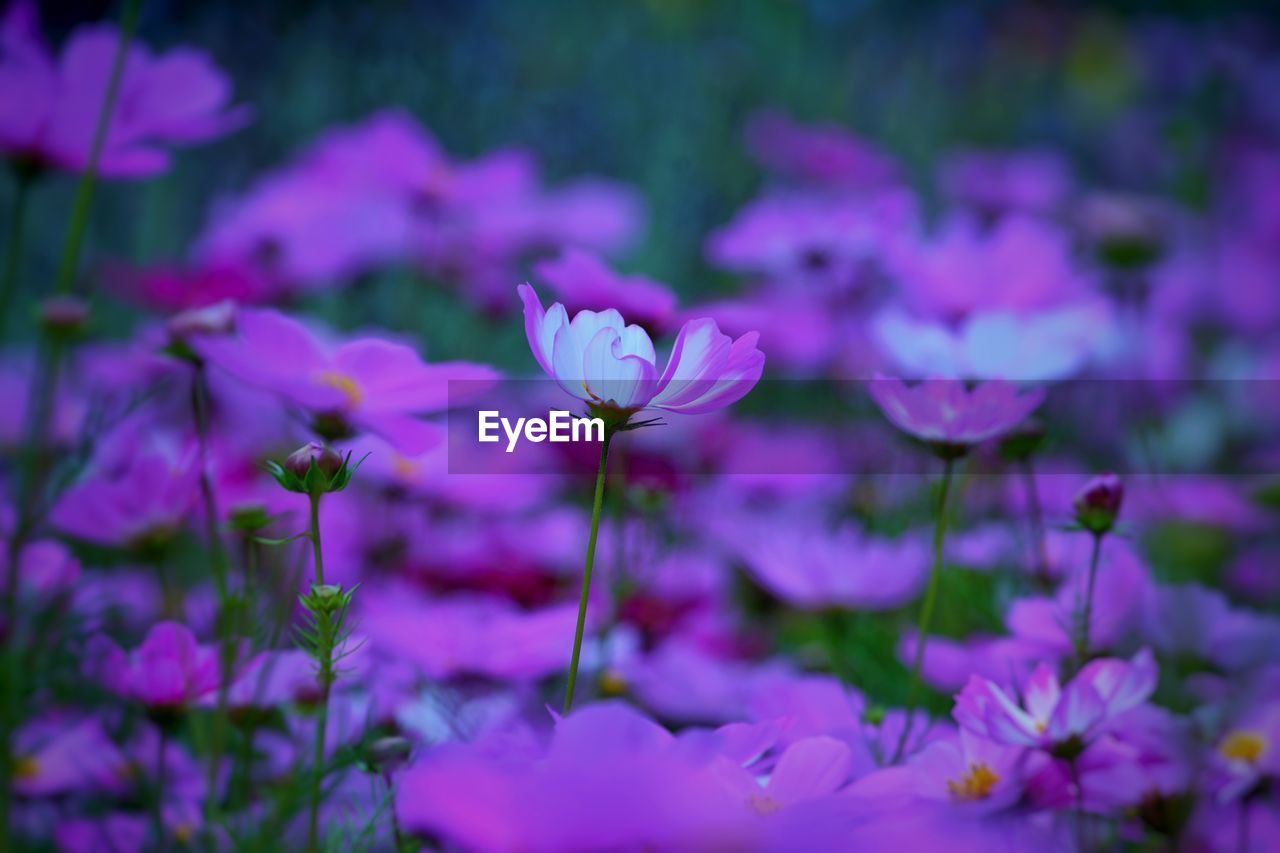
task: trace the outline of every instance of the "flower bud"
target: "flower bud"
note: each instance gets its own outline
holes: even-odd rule
[[[407,738],[396,736],[388,736],[375,739],[369,743],[366,749],[365,761],[368,766],[378,772],[390,772],[403,765],[408,759],[412,750],[412,745]]]
[[[1124,493],[1123,484],[1117,475],[1109,473],[1091,479],[1077,495],[1073,504],[1077,522],[1085,529],[1095,534],[1103,534],[1112,529],[1121,508]]]
[[[317,442],[309,442],[289,456],[283,465],[269,461],[265,466],[281,486],[290,491],[313,495],[342,490],[347,486],[356,467],[349,464],[349,454],[344,456],[331,448]]]
[[[39,317],[41,322],[48,331],[56,334],[73,335],[82,331],[89,319],[89,307],[87,302],[79,297],[69,296],[56,296],[44,300],[39,307]]]
[[[325,476],[332,476],[341,468],[344,458],[331,448],[318,442],[312,441],[300,448],[289,456],[284,463],[284,468],[291,473],[300,478],[306,477],[313,461]]]
[[[229,299],[204,307],[186,310],[175,315],[168,320],[166,328],[172,339],[185,340],[195,335],[208,334],[214,335],[231,333],[234,329],[236,316],[236,304]]]

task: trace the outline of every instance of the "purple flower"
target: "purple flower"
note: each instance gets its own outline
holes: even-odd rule
[[[872,610],[892,609],[912,600],[922,587],[929,567],[930,558],[927,546],[919,538],[908,536],[895,540],[875,539],[848,525],[832,531],[808,529],[804,526],[779,524],[762,532],[743,530],[739,556],[753,577],[781,599],[792,605],[806,609],[837,607]]]
[[[1113,527],[1120,510],[1124,495],[1123,483],[1117,475],[1108,473],[1101,475],[1090,480],[1077,495],[1073,503],[1077,523],[1094,534],[1107,532]]]
[[[40,38],[32,4],[20,1],[11,5],[0,27],[0,87],[8,94],[0,105],[0,148],[8,157],[42,168],[82,170],[87,164],[121,36],[111,25],[84,26],[74,31],[56,61]],[[243,125],[249,116],[246,108],[228,108],[231,84],[202,51],[184,47],[158,55],[136,42],[129,50],[98,167],[102,176],[123,178],[142,177],[165,171],[170,156],[163,146],[198,142],[220,136]]]
[[[628,324],[614,308],[603,312],[581,311],[570,321],[565,307],[557,302],[546,312],[532,287],[525,285],[518,287],[524,304],[526,335],[536,360],[565,392],[592,406],[628,415],[647,407],[682,413],[703,413],[730,405],[746,395],[761,377],[765,356],[756,346],[758,336],[754,331],[734,340],[721,333],[712,319],[692,320],[682,326],[665,369],[659,374],[656,353],[648,334],[638,326]]]
[[[86,541],[113,546],[147,547],[167,541],[179,529],[198,500],[199,490],[198,454],[193,443],[157,432],[154,424],[135,418],[119,426],[99,447],[85,475],[60,496],[51,513],[51,523],[63,532]]]
[[[461,362],[426,364],[411,347],[376,338],[361,338],[335,346],[321,340],[300,323],[274,310],[244,309],[237,314],[236,335],[202,338],[195,347],[211,362],[246,383],[267,390],[329,422],[340,433],[345,427],[365,430],[385,439],[403,453],[422,453],[443,438],[441,429],[414,416],[441,411],[467,397],[486,390],[498,375],[488,366]]]
[[[865,198],[837,198],[802,196],[768,196],[750,204],[740,212],[733,222],[711,235],[706,245],[707,258],[716,266],[738,272],[760,274],[782,285],[793,284],[835,290],[852,288],[864,280],[867,264],[878,259],[893,236],[909,228],[915,217],[914,198],[902,191],[892,191]]]
[[[1119,715],[1142,704],[1156,688],[1157,666],[1149,650],[1143,649],[1129,661],[1107,658],[1092,660],[1064,687],[1048,664],[1040,664],[1021,688],[1021,702],[992,681],[974,675],[957,697],[953,716],[961,726],[982,737],[1006,744],[1034,747],[1049,751],[1085,745],[1105,729]]]
[[[638,324],[657,333],[668,328],[674,317],[677,305],[676,295],[665,284],[640,276],[621,276],[609,268],[597,255],[582,249],[571,248],[565,250],[558,258],[541,262],[535,266],[535,273],[550,286],[570,314],[586,310],[599,312],[614,308]]]
[[[433,678],[476,676],[514,681],[532,680],[560,671],[566,664],[564,650],[573,638],[576,607],[569,603],[525,612],[497,599],[460,597],[432,602],[406,588],[381,589],[368,587],[361,589],[362,627],[373,646],[387,654],[412,662]]]
[[[129,774],[129,765],[124,755],[107,736],[99,722],[93,719],[73,720],[61,715],[36,718],[17,732],[15,742],[14,785],[16,792],[24,796],[51,796],[89,790],[121,789]]]
[[[833,186],[853,190],[875,188],[894,182],[897,178],[897,166],[888,155],[844,129],[833,125],[801,125],[778,110],[763,110],[752,117],[746,131],[747,145],[757,160],[765,166],[785,176],[825,187]]]
[[[152,627],[140,645],[130,653],[126,653],[111,639],[102,635],[92,638],[87,654],[89,670],[104,686],[121,696],[134,700],[154,711],[180,711],[218,688],[219,679],[218,653],[216,649],[199,645],[192,631],[181,623],[163,622]]]
[[[1018,424],[1040,404],[1045,394],[1039,389],[1021,390],[1014,383],[998,380],[969,384],[959,380],[931,379],[912,384],[897,379],[878,377],[868,383],[869,392],[886,417],[897,427],[915,438],[933,445],[951,449],[963,450],[1003,434]]]
[[[1055,152],[1043,150],[1027,150],[1010,152],[966,151],[951,155],[944,164],[940,178],[943,189],[953,200],[970,206],[989,217],[1009,212],[1050,213],[1061,204],[1070,189],[1071,179],[1068,164]]]

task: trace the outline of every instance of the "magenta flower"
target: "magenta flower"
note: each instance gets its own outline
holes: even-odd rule
[[[545,372],[567,393],[595,407],[629,415],[647,407],[682,413],[702,413],[725,407],[744,397],[759,380],[766,357],[756,346],[758,335],[752,331],[734,340],[721,333],[712,319],[692,320],[682,326],[665,369],[660,374],[653,344],[647,333],[637,325],[628,325],[618,310],[581,311],[570,320],[564,305],[556,303],[546,312],[532,287],[526,284],[518,288],[524,307],[526,332],[532,352]]]
[[[852,288],[862,281],[868,262],[878,259],[893,236],[909,228],[916,215],[914,199],[904,192],[887,191],[868,198],[793,196],[767,196],[745,207],[731,223],[711,235],[706,244],[707,258],[716,266],[738,272],[760,274],[782,284],[795,284],[836,290]]]
[[[85,541],[114,546],[145,547],[167,541],[183,524],[199,498],[199,462],[194,443],[157,433],[154,425],[135,418],[118,427],[100,446],[85,475],[61,494],[49,517],[53,525],[65,533]]]
[[[640,325],[656,332],[665,330],[673,320],[677,305],[676,295],[665,284],[640,276],[623,276],[614,272],[596,255],[586,250],[569,248],[556,259],[541,262],[535,266],[535,271],[555,292],[568,312],[575,313],[585,310],[601,312],[613,307]]]
[[[754,157],[765,166],[785,176],[825,187],[834,185],[844,189],[859,190],[883,186],[897,180],[897,166],[889,156],[866,141],[836,125],[802,125],[778,110],[763,110],[752,117],[746,131],[747,145]]]
[[[100,722],[93,719],[73,720],[61,715],[36,718],[16,733],[14,789],[23,796],[50,796],[82,791],[120,788],[127,778],[130,768],[124,755],[106,735]]]
[[[0,103],[0,149],[10,158],[43,168],[79,171],[87,165],[120,36],[112,25],[85,26],[74,31],[56,61],[40,38],[33,4],[20,1],[11,5],[0,27],[0,87],[7,95]],[[167,169],[170,156],[163,146],[198,142],[220,136],[243,125],[249,116],[246,108],[229,108],[230,85],[225,76],[202,51],[184,47],[157,55],[136,42],[128,54],[98,167],[102,176],[128,178],[152,175]]]
[[[183,709],[217,689],[219,681],[218,649],[199,645],[192,631],[184,625],[174,622],[161,622],[150,629],[141,644],[129,654],[108,637],[99,634],[91,639],[87,654],[89,671],[109,690],[140,703],[154,711],[175,711]]]
[[[1060,205],[1071,188],[1071,177],[1068,165],[1063,157],[1054,152],[1045,150],[1025,150],[1021,151],[964,151],[951,156],[944,165],[940,178],[944,191],[954,200],[971,206],[984,215],[995,216],[1010,212],[1051,213]]]
[[[415,416],[442,411],[458,401],[487,389],[498,374],[487,366],[461,362],[427,364],[408,346],[375,338],[360,338],[334,346],[317,337],[301,323],[273,310],[247,308],[238,312],[236,335],[204,338],[195,345],[206,359],[244,382],[266,390],[315,415],[328,432],[341,433],[353,429],[364,430],[385,439],[403,453],[422,453],[443,438],[441,429]]]
[[[978,735],[1001,743],[1034,747],[1050,751],[1084,746],[1103,731],[1119,715],[1142,704],[1156,688],[1157,668],[1152,653],[1144,648],[1129,661],[1107,658],[1092,660],[1064,687],[1048,664],[1039,664],[1021,689],[1021,702],[992,681],[974,675],[957,697],[953,716],[961,726]]]
[[[872,538],[848,525],[833,531],[807,529],[801,526],[781,524],[763,532],[743,531],[739,556],[753,577],[781,599],[795,606],[807,609],[834,607],[874,610],[895,608],[913,599],[923,586],[929,568],[930,554],[924,542],[912,535],[896,540]]]
[[[1018,424],[1040,404],[1045,394],[1039,389],[1021,390],[1014,384],[999,379],[970,385],[960,380],[931,379],[912,384],[896,379],[879,376],[868,383],[869,392],[886,417],[898,428],[921,441],[943,448],[963,450],[1003,434]]]

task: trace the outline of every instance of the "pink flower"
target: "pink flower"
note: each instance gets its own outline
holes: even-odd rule
[[[555,380],[565,392],[593,406],[628,414],[650,407],[681,413],[702,413],[725,407],[742,398],[754,387],[762,374],[765,357],[756,346],[758,335],[752,331],[734,340],[721,333],[712,319],[692,320],[682,326],[665,369],[659,374],[653,342],[641,327],[627,324],[618,311],[581,311],[570,320],[564,305],[556,303],[546,312],[532,287],[526,284],[518,289],[524,304],[526,334],[535,358],[547,374]]]
[[[167,540],[179,529],[198,500],[199,488],[199,459],[193,442],[156,432],[155,426],[144,419],[134,418],[121,425],[101,443],[85,475],[61,494],[49,517],[53,525],[65,533],[83,540],[106,545],[140,547]]]
[[[882,186],[897,179],[897,166],[888,155],[843,128],[833,125],[802,125],[778,110],[764,110],[752,117],[746,131],[747,145],[756,159],[765,166],[785,176],[817,184],[856,190]]]
[[[334,346],[315,336],[301,323],[273,310],[247,308],[237,313],[237,334],[223,337],[205,337],[195,346],[209,362],[249,384],[269,391],[328,422],[334,429],[362,429],[385,439],[403,453],[422,453],[442,439],[442,429],[415,417],[447,409],[450,404],[487,389],[498,375],[488,366],[461,362],[427,364],[408,346],[375,338],[361,338]]]
[[[111,639],[101,634],[92,638],[87,653],[89,670],[105,687],[122,696],[138,702],[153,710],[181,710],[218,688],[219,678],[218,651],[214,648],[199,645],[192,631],[184,625],[174,622],[161,622],[150,629],[139,647],[127,654]]]
[[[1045,394],[1040,389],[1022,390],[1010,382],[995,380],[970,385],[959,380],[931,379],[912,384],[897,379],[878,377],[868,383],[869,392],[886,417],[898,428],[921,441],[948,448],[964,449],[1001,435],[1016,426],[1040,404]]]
[[[81,170],[87,165],[120,37],[113,25],[83,26],[72,33],[57,62],[40,38],[33,5],[21,0],[10,7],[0,27],[0,87],[7,95],[0,103],[0,149],[12,158],[43,168]],[[245,108],[228,108],[230,86],[225,76],[202,51],[183,47],[158,55],[136,41],[129,50],[97,171],[108,177],[142,177],[166,170],[170,157],[162,145],[198,142],[220,136],[243,125],[249,116]]]
[[[18,730],[15,740],[15,791],[24,796],[49,796],[96,789],[118,789],[127,778],[129,767],[124,755],[107,736],[99,722],[93,719],[71,720],[61,715],[38,718]]]
[[[923,585],[930,561],[928,549],[920,539],[910,536],[894,540],[872,538],[848,525],[832,531],[810,529],[792,524],[779,524],[765,530],[743,530],[739,539],[741,560],[753,577],[780,598],[792,605],[808,609],[835,607],[874,610],[895,608],[913,599]]]
[[[1143,649],[1129,661],[1107,658],[1092,660],[1064,687],[1050,667],[1042,663],[1033,672],[1021,691],[1021,702],[992,681],[973,675],[957,698],[954,716],[961,726],[978,735],[1000,743],[1035,747],[1049,751],[1085,745],[1105,729],[1119,715],[1142,704],[1155,689],[1157,678],[1156,662],[1149,650]]]
[[[1070,190],[1071,178],[1066,160],[1055,152],[1044,150],[1019,151],[964,151],[951,156],[944,165],[940,179],[945,192],[954,200],[969,205],[985,215],[998,215],[1008,212],[1049,213],[1059,206]]]
[[[665,284],[640,276],[621,276],[610,269],[597,255],[582,249],[569,248],[556,259],[541,262],[535,266],[535,271],[556,293],[569,312],[576,313],[582,310],[602,311],[613,307],[637,323],[656,332],[666,329],[673,319],[677,305],[676,295]]]

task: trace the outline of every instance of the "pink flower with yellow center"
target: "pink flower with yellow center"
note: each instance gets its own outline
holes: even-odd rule
[[[319,337],[300,322],[273,310],[241,309],[236,316],[236,330],[232,335],[203,337],[193,344],[204,358],[244,382],[272,392],[315,417],[317,429],[333,440],[355,431],[378,435],[403,454],[415,455],[426,451],[442,439],[442,429],[417,417],[442,411],[489,388],[499,375],[489,366],[465,362],[427,363],[409,346],[377,338],[362,338],[334,344]]]

